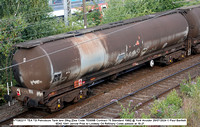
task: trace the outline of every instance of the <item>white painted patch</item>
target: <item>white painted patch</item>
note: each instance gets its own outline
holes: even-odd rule
[[[183,36],[187,36],[189,31],[189,27],[188,26],[184,32],[186,34]]]
[[[142,51],[140,56],[142,56],[147,52],[147,48],[144,48]]]
[[[81,86],[82,86],[82,79],[79,79],[78,81],[78,85]]]
[[[33,90],[28,89],[30,90],[27,91],[31,94],[33,94]]]
[[[118,55],[117,58],[116,63],[121,63],[125,57],[125,53],[122,53]]]
[[[133,58],[137,56],[137,54],[135,50],[131,53],[131,58]]]
[[[26,58],[23,58],[23,62],[26,62]]]
[[[32,84],[30,85],[35,85],[40,84],[43,82],[39,80],[33,80],[29,82]]]
[[[36,94],[36,95],[41,97],[42,95],[43,97],[43,93],[38,91]]]
[[[21,75],[19,76],[21,83],[24,83],[22,76]]]
[[[74,38],[72,40],[74,44],[75,45],[79,44],[78,45],[77,47],[80,53],[81,64],[79,76],[80,77],[85,74],[91,72],[96,71],[102,68],[103,64],[104,66],[107,61],[106,59],[106,55],[107,55],[104,47],[100,39],[92,40],[94,39],[92,38],[97,38],[98,36],[92,33],[91,34],[87,34],[87,36],[82,36]],[[86,43],[80,44],[83,40],[88,41],[86,40],[91,40],[93,41],[89,41]]]
[[[166,47],[168,43],[166,43],[161,47],[164,48]]]
[[[128,46],[126,44],[126,52],[128,52]]]
[[[137,56],[140,52],[140,48],[137,48],[136,52]]]

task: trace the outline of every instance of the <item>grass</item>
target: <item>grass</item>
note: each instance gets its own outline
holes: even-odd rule
[[[180,84],[180,88],[181,94],[178,94],[176,90],[174,90],[168,94],[166,98],[162,100],[155,100],[153,104],[150,105],[150,113],[148,114],[141,113],[141,118],[186,118],[188,123],[187,122],[187,126],[192,127],[198,127],[200,124],[200,77],[196,78],[198,79],[192,80],[189,77],[189,81],[184,80],[183,83]],[[127,110],[131,108],[129,106],[127,109],[122,106],[120,107],[122,107],[121,117],[122,118],[127,119],[125,118],[134,119],[135,117],[135,112],[129,110]]]
[[[182,104],[182,100],[179,96],[175,90],[173,90],[167,97],[166,99],[162,100],[156,100],[151,106],[150,113],[151,111],[151,117],[154,118],[181,118],[182,114],[183,115],[181,110]]]
[[[188,82],[186,81],[185,81],[181,84],[180,89],[182,93],[182,95],[184,99],[183,103],[183,107],[182,108],[188,121],[188,126],[198,127],[200,124],[200,120],[199,122],[200,118],[200,77],[196,78],[198,79],[192,81],[190,78]]]

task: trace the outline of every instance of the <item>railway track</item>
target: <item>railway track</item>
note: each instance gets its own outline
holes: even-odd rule
[[[199,55],[195,56],[192,56],[185,59],[185,61],[181,61],[172,65],[172,66],[161,67],[155,66],[152,70],[152,68],[145,67],[145,66],[132,72],[126,74],[121,76],[116,80],[113,82],[107,81],[95,86],[92,88],[95,95],[94,95],[87,99],[78,103],[76,103],[72,105],[70,105],[59,112],[58,112],[51,114],[45,113],[44,111],[40,110],[37,109],[37,110],[34,109],[22,112],[22,114],[15,115],[11,113],[9,118],[3,117],[4,119],[5,120],[1,119],[0,125],[8,125],[12,123],[12,119],[15,118],[79,118],[84,114],[82,113],[81,113],[78,115],[74,113],[74,109],[75,110],[78,112],[82,112],[86,113],[89,112],[83,109],[85,108],[81,106],[86,104],[89,105],[93,105],[87,102],[89,102],[98,98],[99,97],[108,93],[109,95],[109,92],[120,88],[127,84],[133,84],[133,79],[138,79],[138,81],[143,80],[143,79],[148,80],[147,76],[149,75],[147,74],[154,75],[154,73],[159,73],[160,75],[160,71],[165,70],[170,70],[166,72],[168,73],[166,74],[171,74],[171,70],[169,69],[176,68],[176,66],[179,66],[181,68],[183,68],[189,66],[190,64],[189,65],[185,64],[189,61],[193,63],[200,62],[199,60],[197,60],[199,57]],[[124,106],[128,104],[127,101],[126,103],[122,103]],[[139,100],[136,104],[141,103],[141,100]],[[87,106],[87,110],[89,108],[93,109],[94,108],[88,107]],[[134,88],[137,89],[139,89],[139,87]],[[0,112],[0,117],[2,117],[1,114]],[[193,59],[197,59],[193,61],[192,62]],[[132,105],[133,106],[134,106],[133,102]],[[144,96],[142,99],[145,98]],[[119,101],[120,103],[122,102],[120,101]],[[114,113],[112,112],[111,112],[112,114]],[[134,99],[137,100],[139,99]],[[103,100],[98,100],[101,101]],[[19,107],[21,106],[16,106]],[[89,118],[91,117],[86,117]]]
[[[138,109],[139,108],[147,103],[164,94],[179,86],[181,81],[188,78],[188,75],[190,75],[192,79],[193,78],[199,75],[200,69],[200,63],[196,63],[198,64],[193,65],[166,77],[148,85],[125,96],[119,99],[113,101],[85,115],[80,117],[81,118],[119,118],[119,114],[121,111],[121,106],[122,104],[124,108],[131,108],[130,110]]]
[[[21,105],[18,101],[15,101],[11,103],[11,106],[8,106],[8,104],[6,104],[0,107],[0,124],[10,119],[14,118],[14,117],[19,115],[23,113],[28,111],[28,108],[26,108],[22,106]]]
[[[50,114],[50,113],[44,111],[39,109],[33,109],[35,108],[31,109],[29,109],[25,108],[27,109],[20,111],[22,112],[16,112],[18,113],[12,112],[14,113],[9,116],[11,117],[6,117],[3,119],[1,119],[0,124],[0,126],[5,125],[12,125],[13,119],[16,118],[44,118]]]
[[[94,93],[95,95],[85,100],[78,103],[76,103],[70,106],[55,114],[50,115],[48,118],[80,118],[84,115],[98,108],[103,106],[108,103],[113,99],[117,99],[122,97],[127,94],[138,89],[140,89],[149,84],[147,83],[152,83],[170,75],[174,73],[190,66],[196,63],[200,62],[199,55],[195,55],[187,58],[182,61],[180,61],[169,66],[163,67],[155,66],[154,68],[150,68],[143,66],[142,68],[121,76],[116,80],[113,82],[105,82],[96,86],[93,90],[93,91],[98,93]],[[99,90],[97,89],[101,89],[101,93]]]
[[[22,106],[21,103],[15,100],[12,103],[11,101],[11,106],[8,106],[8,104],[6,104],[0,107],[0,126],[5,125],[12,125],[12,122],[14,118],[43,118],[48,115],[51,114],[41,109],[29,108]]]
[[[29,109],[22,106],[20,104],[17,100],[14,104],[9,107],[7,104],[3,107],[5,108],[0,109],[0,125],[7,125],[12,124],[12,120],[15,118],[44,118],[49,116],[49,113],[46,113],[46,112],[39,109]],[[115,82],[109,82],[109,81],[105,83],[105,82],[99,85],[92,86],[91,88],[95,94],[91,95],[91,97],[100,96],[100,95],[110,91],[111,90],[115,87],[115,89],[118,85],[120,88],[121,82],[122,84],[124,80],[128,80],[130,77],[128,79],[122,78],[119,82],[113,81]],[[140,70],[141,72],[141,69],[137,68],[138,74]],[[8,107],[10,112],[6,112],[6,110]],[[147,68],[143,68],[144,71]],[[129,74],[127,75],[131,75],[133,74]],[[14,111],[12,110],[15,109]]]

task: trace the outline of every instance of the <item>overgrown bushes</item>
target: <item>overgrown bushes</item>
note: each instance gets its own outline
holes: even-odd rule
[[[0,3],[0,69],[4,70],[0,70],[0,101],[3,101],[2,96],[2,95],[6,93],[5,88],[6,90],[6,83],[9,82],[13,81],[14,85],[16,83],[13,79],[12,72],[11,68],[4,69],[3,68],[10,66],[15,49],[13,46],[14,44],[26,41],[27,40],[31,40],[56,34],[65,32],[68,30],[65,26],[62,20],[56,19],[55,18],[50,16],[49,13],[53,10],[49,7],[48,2],[48,0],[1,0]]]
[[[196,80],[191,80],[190,78],[188,82],[186,81],[183,82],[180,87],[181,91],[183,94],[184,101],[183,104],[184,104],[182,108],[184,110],[185,114],[185,118],[187,118],[188,122],[188,126],[192,126],[196,127],[200,125],[200,120],[199,122],[200,118],[200,78],[199,76]]]
[[[128,19],[135,17],[141,16],[158,12],[170,10],[183,6],[194,5],[200,3],[200,1],[192,0],[192,1],[174,0],[108,0],[108,7],[104,12],[104,16],[102,21],[101,24],[104,24],[117,21]]]
[[[195,127],[200,125],[200,120],[199,122],[200,116],[200,77],[199,77],[195,80],[188,79],[190,80],[188,81],[184,80],[182,84],[181,82],[180,89],[181,93],[179,96],[176,91],[177,90],[174,90],[170,93],[168,95],[165,99],[161,100],[155,100],[153,104],[150,105],[150,113],[148,114],[141,113],[141,118],[186,118],[188,122],[188,126],[195,126]],[[120,113],[121,118],[127,118],[131,119],[135,118],[135,111],[130,111],[130,107],[126,108],[122,106],[122,112]],[[125,115],[121,115],[121,114],[123,114]]]
[[[150,117],[153,118],[179,118],[184,117],[183,113],[181,109],[183,102],[182,104],[182,100],[179,96],[175,90],[173,90],[167,97],[166,99],[162,100],[157,100],[151,105],[150,114],[151,114]]]

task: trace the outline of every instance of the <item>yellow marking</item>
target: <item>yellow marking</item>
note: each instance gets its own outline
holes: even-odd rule
[[[83,97],[81,94],[80,96],[81,100]]]
[[[62,105],[58,104],[58,108],[62,107],[60,106]]]

